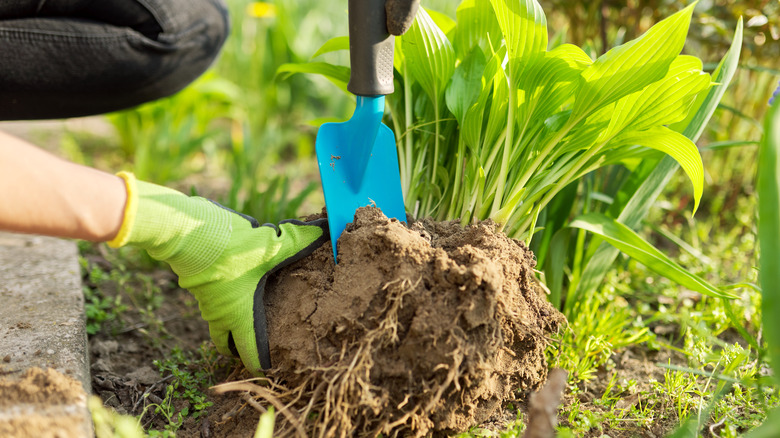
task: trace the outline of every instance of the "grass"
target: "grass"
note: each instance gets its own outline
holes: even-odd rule
[[[769,410],[780,403],[777,392],[766,383],[767,361],[761,354],[767,345],[760,339],[759,351],[752,346],[760,331],[760,293],[750,286],[737,289],[738,300],[728,301],[692,293],[652,273],[635,261],[625,258],[608,277],[603,288],[586,299],[586,305],[562,337],[560,347],[551,348],[554,364],[570,371],[570,383],[574,398],[561,410],[567,427],[575,436],[613,435],[665,423],[667,432],[689,415],[696,414],[711,401],[719,386],[734,382],[733,390],[716,403],[710,415],[697,421],[720,436],[738,436],[761,423]],[[731,209],[715,209],[702,218],[691,219],[675,208],[687,194],[682,180],[677,180],[665,194],[661,209],[655,209],[646,222],[664,224],[674,236],[693,244],[689,253],[653,232],[655,244],[665,249],[691,270],[713,282],[757,282],[757,264],[755,214],[757,206],[755,197],[741,197]],[[622,355],[641,351],[653,358],[646,362],[654,371],[637,377],[619,363]],[[721,184],[722,189],[709,194],[714,200],[730,196],[728,184]],[[584,393],[594,393],[593,401],[583,402],[575,397]],[[591,386],[596,379],[610,383]],[[745,329],[746,337],[741,336],[737,328]]]

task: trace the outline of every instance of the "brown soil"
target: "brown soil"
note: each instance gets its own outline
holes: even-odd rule
[[[0,380],[0,436],[20,438],[81,438],[85,434],[84,426],[86,422],[86,394],[80,382],[53,369],[30,368],[20,378]]]
[[[333,266],[330,244],[268,281],[266,296],[271,352],[275,368],[270,374],[271,388],[242,386],[254,392],[257,399],[275,403],[284,410],[277,425],[280,434],[347,436],[356,433],[360,436],[392,435],[409,436],[464,431],[491,418],[508,402],[521,399],[544,382],[548,369],[544,354],[547,339],[565,319],[548,302],[533,275],[534,256],[521,242],[505,237],[491,221],[463,229],[456,223],[417,222],[410,228],[383,216],[376,208],[359,209],[355,222],[339,239],[339,265]]]

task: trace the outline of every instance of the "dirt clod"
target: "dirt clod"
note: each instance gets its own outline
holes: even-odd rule
[[[417,222],[410,227],[384,217],[377,208],[362,208],[339,240],[339,264],[334,266],[330,244],[270,279],[265,293],[273,366],[268,387],[244,385],[257,399],[277,406],[277,435],[360,436],[419,436],[440,432],[463,431],[492,417],[508,402],[539,387],[548,375],[544,352],[547,337],[565,320],[548,302],[533,275],[534,255],[521,242],[505,237],[491,221],[463,228],[456,223]]]
[[[61,404],[76,403],[84,400],[86,395],[81,384],[76,380],[52,369],[29,368],[19,380],[0,380],[0,407],[12,406],[20,403],[33,404]]]
[[[81,437],[84,432],[86,409],[79,410],[76,405],[86,405],[86,394],[81,384],[74,379],[51,369],[30,368],[18,379],[8,379],[0,380],[0,436],[7,437],[29,438],[50,437],[62,438]]]

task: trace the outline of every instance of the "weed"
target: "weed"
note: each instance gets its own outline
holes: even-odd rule
[[[509,438],[517,438],[522,437],[527,426],[523,420],[524,415],[519,410],[515,419],[506,424],[503,430],[499,431],[490,430],[485,428],[476,427],[472,428],[467,432],[456,435],[452,438],[479,438],[486,437]]]
[[[82,271],[88,334],[93,335],[104,329],[113,335],[125,328],[128,318],[124,317],[130,307],[138,316],[141,322],[135,321],[133,326],[144,327],[143,332],[164,333],[163,321],[155,314],[162,304],[163,296],[159,286],[154,279],[142,266],[146,264],[145,257],[140,257],[141,253],[135,250],[121,251],[116,254],[105,253],[108,258],[94,252],[99,246],[82,245],[82,255],[79,259]],[[155,341],[159,336],[150,336],[150,340]],[[94,259],[94,263],[89,262],[87,257]]]
[[[127,308],[122,302],[121,296],[116,296],[110,297],[100,290],[100,285],[110,281],[109,276],[103,271],[97,267],[90,268],[86,259],[80,256],[79,261],[82,272],[86,272],[87,280],[82,287],[85,299],[86,330],[88,335],[93,335],[106,328],[110,330],[117,330],[121,328],[122,322],[120,316]]]
[[[569,370],[569,384],[591,381],[599,368],[607,363],[614,351],[633,345],[637,345],[652,340],[653,336],[643,322],[641,318],[637,318],[627,306],[625,300],[618,299],[602,306],[593,299],[583,304],[583,309],[560,336],[559,343],[552,344],[548,351],[552,366]]]
[[[148,432],[153,436],[168,436],[180,428],[187,417],[195,419],[201,418],[207,414],[207,410],[213,403],[207,400],[207,396],[202,390],[214,384],[214,373],[220,366],[216,350],[209,343],[204,343],[199,348],[197,356],[191,352],[186,352],[175,346],[167,358],[154,361],[154,365],[159,369],[162,377],[167,377],[171,379],[161,403],[147,405],[139,418],[143,418],[149,410],[165,418],[166,423],[162,431]]]

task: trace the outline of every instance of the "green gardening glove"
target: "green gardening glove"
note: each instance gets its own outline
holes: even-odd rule
[[[180,286],[190,291],[198,301],[202,317],[209,323],[210,335],[220,353],[239,356],[247,369],[254,374],[271,367],[263,299],[265,283],[270,274],[310,254],[329,239],[326,218],[310,222],[284,221],[277,227],[270,224],[261,225],[253,218],[237,213],[207,199],[187,196],[177,191],[137,180],[130,173],[119,173],[126,183],[128,197],[123,224],[117,236],[109,245],[115,247],[131,244],[145,249],[153,258],[167,262],[178,276]]]

